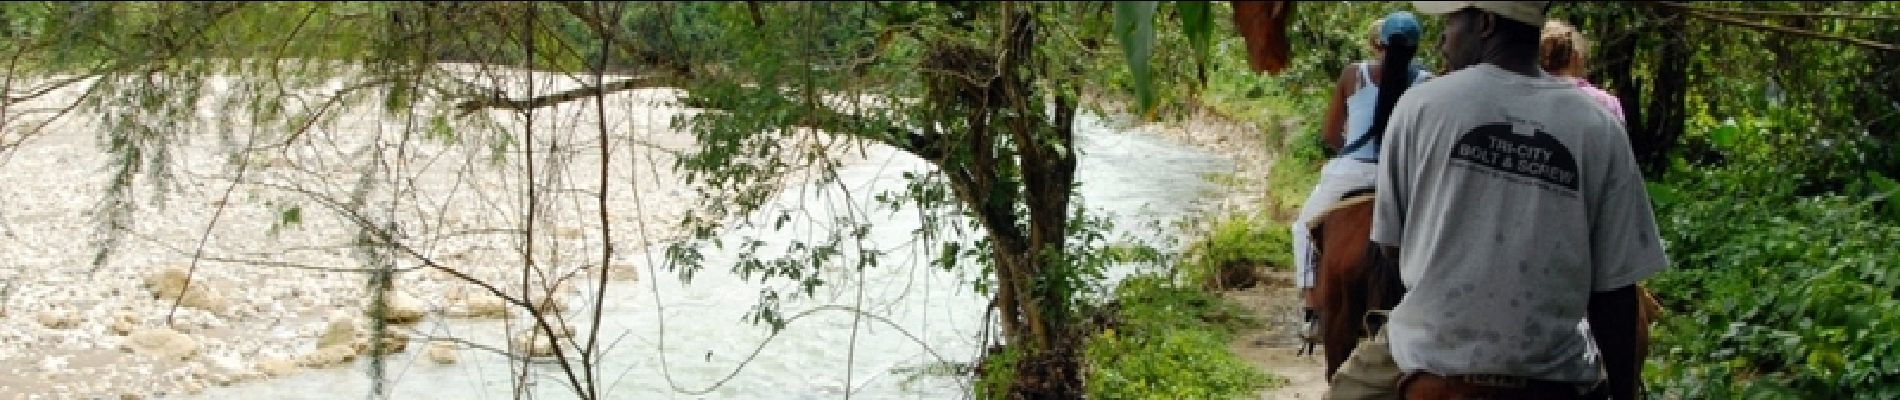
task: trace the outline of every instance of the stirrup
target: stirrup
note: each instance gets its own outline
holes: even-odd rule
[[[1295,355],[1310,355],[1315,354],[1316,345],[1320,342],[1320,338],[1318,334],[1318,315],[1317,311],[1311,308],[1303,308],[1303,316],[1299,334],[1303,344]]]
[[[1306,308],[1303,313],[1303,317],[1301,327],[1300,336],[1308,342],[1316,342],[1319,337],[1318,326],[1319,319],[1317,311],[1310,308]]]

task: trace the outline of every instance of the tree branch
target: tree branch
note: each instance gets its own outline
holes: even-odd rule
[[[1803,12],[1731,9],[1698,7],[1679,2],[1658,2],[1663,5],[1691,11],[1743,15],[1752,15],[1807,18],[1831,18],[1838,19],[1861,20],[1900,21],[1900,16],[1839,13]]]
[[[43,96],[52,92],[72,85],[85,80],[98,77],[99,73],[89,73],[74,76],[56,81],[38,88],[31,89],[25,94],[18,96],[7,96],[4,100],[5,105],[11,105],[28,101]]]
[[[1808,38],[1838,42],[1854,45],[1880,51],[1900,52],[1900,45],[1879,42],[1870,40],[1834,35],[1773,24],[1751,21],[1713,14],[1704,9],[1690,7],[1675,3],[1659,3],[1648,3],[1656,6],[1674,8],[1684,11],[1688,15],[1709,21]]]
[[[638,42],[620,37],[615,29],[609,29],[610,25],[586,9],[581,2],[565,1],[559,3],[570,15],[582,21],[604,41],[612,44],[614,48],[642,62],[653,63],[670,71],[677,76],[684,78],[690,78],[695,76],[690,64],[662,56],[656,52],[641,48],[637,46]]]
[[[683,81],[664,75],[654,75],[623,80],[598,86],[586,86],[546,95],[522,99],[509,99],[497,97],[467,100],[456,105],[455,109],[463,115],[482,109],[497,108],[518,111],[548,107],[568,102],[636,89],[676,87],[683,86]]]
[[[766,24],[758,1],[747,1],[746,3],[750,16],[755,27],[762,27]]]

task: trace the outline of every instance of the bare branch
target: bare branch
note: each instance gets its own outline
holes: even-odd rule
[[[520,99],[510,99],[496,98],[468,100],[456,105],[455,109],[464,115],[484,108],[496,108],[519,111],[548,107],[572,101],[606,95],[627,90],[676,87],[680,86],[683,82],[668,76],[657,75],[628,79],[598,86],[586,86],[546,95]]]
[[[1743,15],[1752,15],[1805,18],[1824,18],[1856,20],[1900,21],[1900,16],[1844,13],[1804,12],[1756,10],[1748,10],[1698,7],[1679,2],[1659,2],[1664,5],[1690,11]]]
[[[76,83],[100,76],[96,74],[83,74],[64,79],[30,90],[25,94],[18,96],[7,96],[5,99],[5,105],[11,105],[32,100]]]
[[[1723,24],[1751,28],[1807,38],[1844,43],[1880,51],[1900,52],[1900,45],[1885,43],[1864,39],[1841,36],[1755,21],[1751,21],[1713,14],[1707,11],[1692,7],[1688,7],[1677,3],[1649,3],[1661,7],[1669,7],[1684,11],[1686,15]]]
[[[640,61],[657,64],[653,66],[670,71],[674,75],[686,78],[693,78],[695,74],[690,65],[677,59],[664,57],[656,52],[638,47],[638,42],[621,37],[616,29],[609,29],[613,26],[587,10],[582,2],[565,1],[559,3],[570,15],[582,21],[604,41],[611,44],[615,48]]]

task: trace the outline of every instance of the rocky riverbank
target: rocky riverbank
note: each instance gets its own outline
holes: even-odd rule
[[[458,345],[412,337],[416,323],[441,318],[502,319],[516,310],[470,277],[512,295],[567,310],[577,281],[605,272],[613,279],[636,279],[634,260],[601,261],[599,122],[586,101],[535,111],[534,179],[527,179],[526,153],[497,153],[501,145],[523,139],[520,114],[490,110],[491,130],[471,121],[413,119],[372,106],[325,110],[327,117],[301,131],[248,123],[244,108],[202,100],[194,121],[171,133],[172,145],[135,141],[157,138],[131,136],[143,156],[122,199],[135,203],[105,264],[91,263],[111,215],[101,208],[115,198],[107,187],[120,162],[106,151],[111,140],[98,115],[78,112],[51,119],[80,96],[83,83],[7,109],[2,143],[17,145],[0,154],[0,261],[0,398],[172,397],[234,382],[295,374],[298,369],[337,367],[369,353],[372,327],[387,324],[389,350],[422,349],[438,362],[454,362]],[[672,90],[641,90],[608,96],[608,144],[612,151],[607,179],[612,241],[621,254],[679,235],[673,226],[697,201],[667,155],[692,145],[692,137],[668,128],[669,120],[689,111],[655,104],[675,96]],[[524,279],[525,190],[532,182],[537,192],[533,247],[536,261]],[[371,276],[385,267],[392,275],[382,322],[369,320]],[[385,233],[402,245],[368,255],[357,242]],[[548,91],[574,86],[572,80],[550,78],[536,85]],[[210,90],[233,90],[236,82],[212,78]],[[522,346],[529,354],[546,348],[544,339]]]

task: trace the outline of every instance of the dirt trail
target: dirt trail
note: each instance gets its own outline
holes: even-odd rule
[[[1259,328],[1239,334],[1229,346],[1230,350],[1246,359],[1266,373],[1285,379],[1285,385],[1261,392],[1261,399],[1321,399],[1328,385],[1324,378],[1324,361],[1321,355],[1296,355],[1300,342],[1297,336],[1299,318],[1297,289],[1293,287],[1291,270],[1266,271],[1267,277],[1262,284],[1248,289],[1225,292],[1223,296],[1243,305],[1265,321]],[[1223,194],[1220,208],[1225,212],[1253,212],[1270,205],[1266,198],[1273,147],[1259,131],[1263,127],[1252,127],[1234,120],[1202,111],[1183,121],[1145,126],[1150,130],[1232,158],[1235,164],[1232,186]],[[1279,126],[1264,128],[1286,130],[1298,125],[1296,121],[1280,121]]]
[[[1265,390],[1261,393],[1260,399],[1321,399],[1328,385],[1323,376],[1324,358],[1319,355],[1297,355],[1301,342],[1297,335],[1300,320],[1297,290],[1292,284],[1292,272],[1283,270],[1269,271],[1263,283],[1252,288],[1225,292],[1223,296],[1244,306],[1263,319],[1261,327],[1239,333],[1229,345],[1230,350],[1252,363],[1263,371],[1286,380],[1285,385]]]

